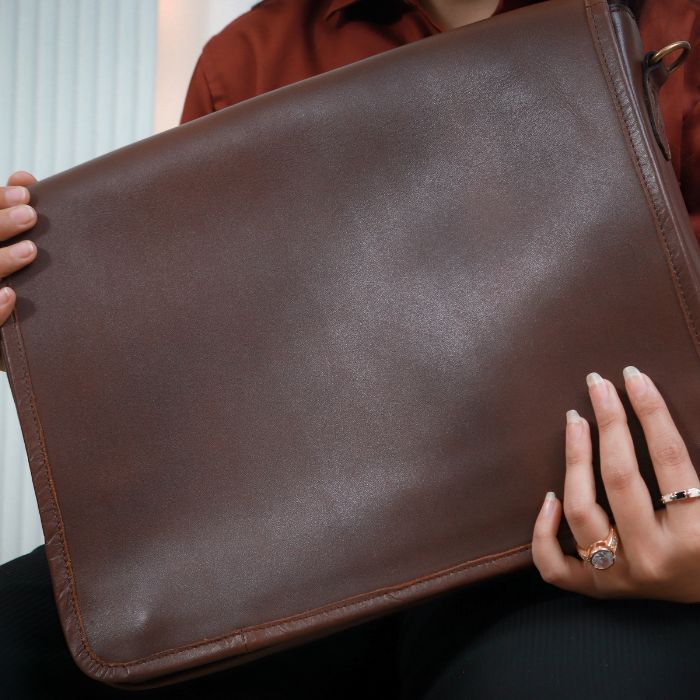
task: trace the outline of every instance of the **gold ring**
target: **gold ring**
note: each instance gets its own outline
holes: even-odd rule
[[[605,539],[596,541],[587,548],[582,548],[576,542],[576,547],[578,555],[583,561],[588,563],[596,569],[605,569],[609,568],[614,564],[616,551],[619,543],[619,539],[615,528],[612,524]]]
[[[672,63],[667,68],[669,75],[685,61],[691,49],[691,44],[687,41],[682,40],[673,42],[653,53],[649,60],[649,64],[656,64],[669,54],[677,50],[681,49],[682,51],[681,55]]]

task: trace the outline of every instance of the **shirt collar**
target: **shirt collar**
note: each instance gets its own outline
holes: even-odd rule
[[[337,12],[348,6],[356,4],[362,0],[330,0],[330,1],[325,12],[324,19],[328,19]],[[402,0],[405,4],[413,6],[418,6],[418,0]]]

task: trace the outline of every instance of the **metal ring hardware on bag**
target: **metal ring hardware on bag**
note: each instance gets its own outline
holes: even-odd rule
[[[642,79],[644,99],[655,140],[666,161],[671,161],[671,150],[665,128],[662,112],[659,105],[658,92],[671,74],[675,70],[686,60],[691,49],[689,41],[679,40],[671,43],[656,51],[650,50],[645,53],[642,62]],[[681,53],[668,66],[662,61],[665,57],[677,51]]]
[[[669,74],[679,67],[687,58],[691,49],[691,46],[689,42],[684,40],[679,40],[671,43],[653,53],[649,61],[652,64],[656,64],[669,54],[681,48],[682,52],[667,68]]]

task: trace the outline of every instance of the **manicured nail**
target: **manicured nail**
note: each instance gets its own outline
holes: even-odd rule
[[[28,258],[32,256],[35,250],[35,246],[33,242],[29,240],[24,240],[12,246],[12,250],[15,256],[20,259],[24,259]]]
[[[648,378],[635,367],[630,365],[623,369],[623,375],[626,380],[641,380],[636,382],[635,390],[638,396],[649,388],[649,382]]]
[[[623,369],[623,375],[625,379],[633,377],[638,377],[642,375],[636,367],[630,365]]]
[[[604,395],[607,394],[608,387],[606,383],[601,376],[601,375],[596,372],[591,372],[586,377],[586,381],[589,388],[591,388],[596,385],[600,385],[604,391]]]
[[[14,223],[18,225],[23,225],[32,221],[34,217],[34,209],[28,205],[20,205],[9,210],[9,214]]]
[[[12,293],[11,292],[9,287],[3,287],[0,291],[0,302],[3,303],[7,303],[11,298]]]
[[[569,429],[569,434],[574,438],[579,438],[582,428],[582,420],[579,414],[575,409],[571,409],[566,412],[566,418],[567,424],[573,425]]]
[[[567,423],[575,423],[581,421],[581,417],[575,409],[571,409],[566,412]]]
[[[14,205],[23,203],[26,199],[27,190],[25,187],[17,186],[12,186],[7,188],[5,192],[5,196],[6,202],[10,205]]]
[[[547,491],[542,508],[542,515],[547,516],[553,512],[556,499],[555,493],[552,491]]]

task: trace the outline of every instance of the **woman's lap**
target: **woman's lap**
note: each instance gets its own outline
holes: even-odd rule
[[[700,696],[692,678],[696,639],[700,638],[700,606],[649,600],[598,600],[562,590],[543,581],[533,566],[453,591],[403,610],[241,666],[160,689],[141,691],[146,698],[225,697],[233,692],[238,700],[310,700],[330,697],[393,700],[462,700],[468,698],[530,698],[535,696],[575,698],[656,698],[668,696],[680,700]],[[115,689],[86,677],[74,663],[66,646],[55,605],[43,546],[0,566],[0,657],[2,661],[3,698],[55,698],[60,689],[83,690],[92,698],[134,697],[133,693]]]
[[[683,700],[700,697],[697,679],[693,678],[700,635],[700,606],[644,599],[597,599],[564,590],[544,582],[536,568],[532,567],[451,593],[405,619],[400,638],[401,700],[529,699],[534,697],[597,700],[632,698],[636,700],[668,698]]]

